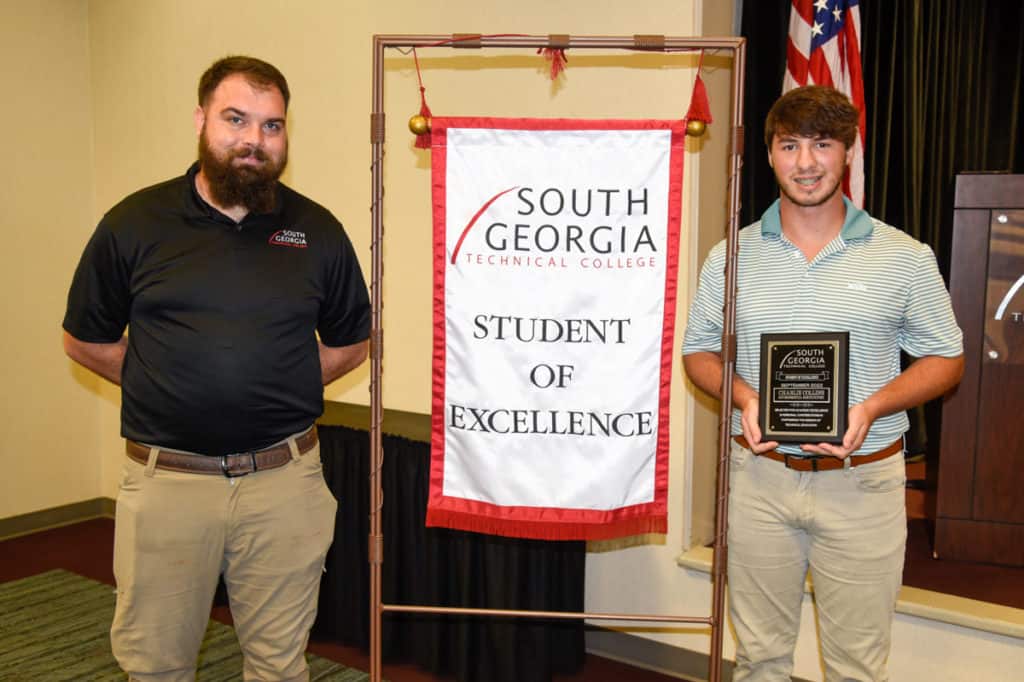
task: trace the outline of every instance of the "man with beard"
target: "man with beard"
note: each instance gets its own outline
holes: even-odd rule
[[[246,57],[228,57],[213,64],[200,79],[195,124],[199,139],[199,160],[185,175],[136,192],[105,214],[85,249],[72,283],[64,324],[64,347],[71,358],[122,387],[122,433],[128,445],[116,509],[114,570],[117,584],[117,607],[111,631],[113,653],[132,681],[192,681],[219,574],[223,573],[248,680],[308,680],[304,651],[316,610],[319,580],[333,532],[336,503],[322,478],[315,419],[323,412],[323,386],[358,366],[366,357],[370,318],[367,292],[354,251],[340,224],[327,210],[278,182],[287,158],[286,110],[290,93],[283,75],[269,63]]]
[[[789,91],[775,103],[766,120],[765,139],[781,195],[758,222],[739,231],[736,364],[733,394],[727,565],[730,611],[738,642],[734,681],[790,680],[808,567],[811,571],[826,680],[886,680],[892,616],[901,581],[906,535],[902,436],[909,426],[904,410],[944,393],[956,384],[962,372],[962,338],[931,249],[853,206],[840,191],[857,131],[858,111],[844,95],[831,88],[811,86]],[[818,443],[799,446],[763,440],[757,419],[761,333],[850,332],[848,427],[840,444]],[[688,321],[683,350],[685,371],[696,385],[713,396],[721,396],[725,242],[714,247],[703,267]],[[900,374],[900,348],[917,359]]]

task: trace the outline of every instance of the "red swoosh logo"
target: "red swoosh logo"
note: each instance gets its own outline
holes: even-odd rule
[[[518,189],[518,185],[500,192],[484,203],[468,223],[462,232],[453,252],[450,264],[454,265],[460,248],[468,233],[483,213],[500,197],[507,193]]]

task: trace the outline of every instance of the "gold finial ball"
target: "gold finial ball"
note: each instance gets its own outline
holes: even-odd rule
[[[409,119],[408,126],[410,131],[417,136],[421,136],[428,133],[430,130],[430,119],[418,114],[413,116]]]
[[[686,134],[693,137],[701,137],[706,131],[706,125],[704,121],[695,119],[687,121]]]

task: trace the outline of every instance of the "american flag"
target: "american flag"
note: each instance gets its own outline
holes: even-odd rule
[[[866,130],[865,104],[860,52],[861,27],[858,0],[792,0],[787,49],[787,69],[782,87],[783,92],[808,84],[830,85],[846,94],[860,111],[859,131],[849,172],[844,180],[843,189],[857,207],[863,207],[864,189],[863,154]]]

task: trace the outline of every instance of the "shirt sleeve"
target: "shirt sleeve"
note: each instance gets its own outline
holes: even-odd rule
[[[97,227],[86,246],[71,283],[63,327],[72,336],[81,341],[92,343],[113,343],[121,338],[128,324],[131,303],[130,278],[127,265],[120,253],[115,233],[104,218]]]
[[[689,311],[682,350],[683,355],[705,351],[717,353],[721,351],[721,340],[723,324],[725,245],[724,240],[714,247],[703,264],[699,277],[697,291]]]
[[[333,347],[350,345],[368,339],[370,331],[370,307],[368,293],[361,269],[353,247],[342,227],[338,224],[339,239],[336,248],[329,254],[325,282],[325,297],[318,320],[318,331],[323,344]]]
[[[915,255],[915,271],[908,294],[903,325],[899,332],[899,346],[912,357],[934,356],[955,357],[963,353],[962,333],[955,319],[949,295],[938,269],[933,252],[927,245],[921,244]]]

